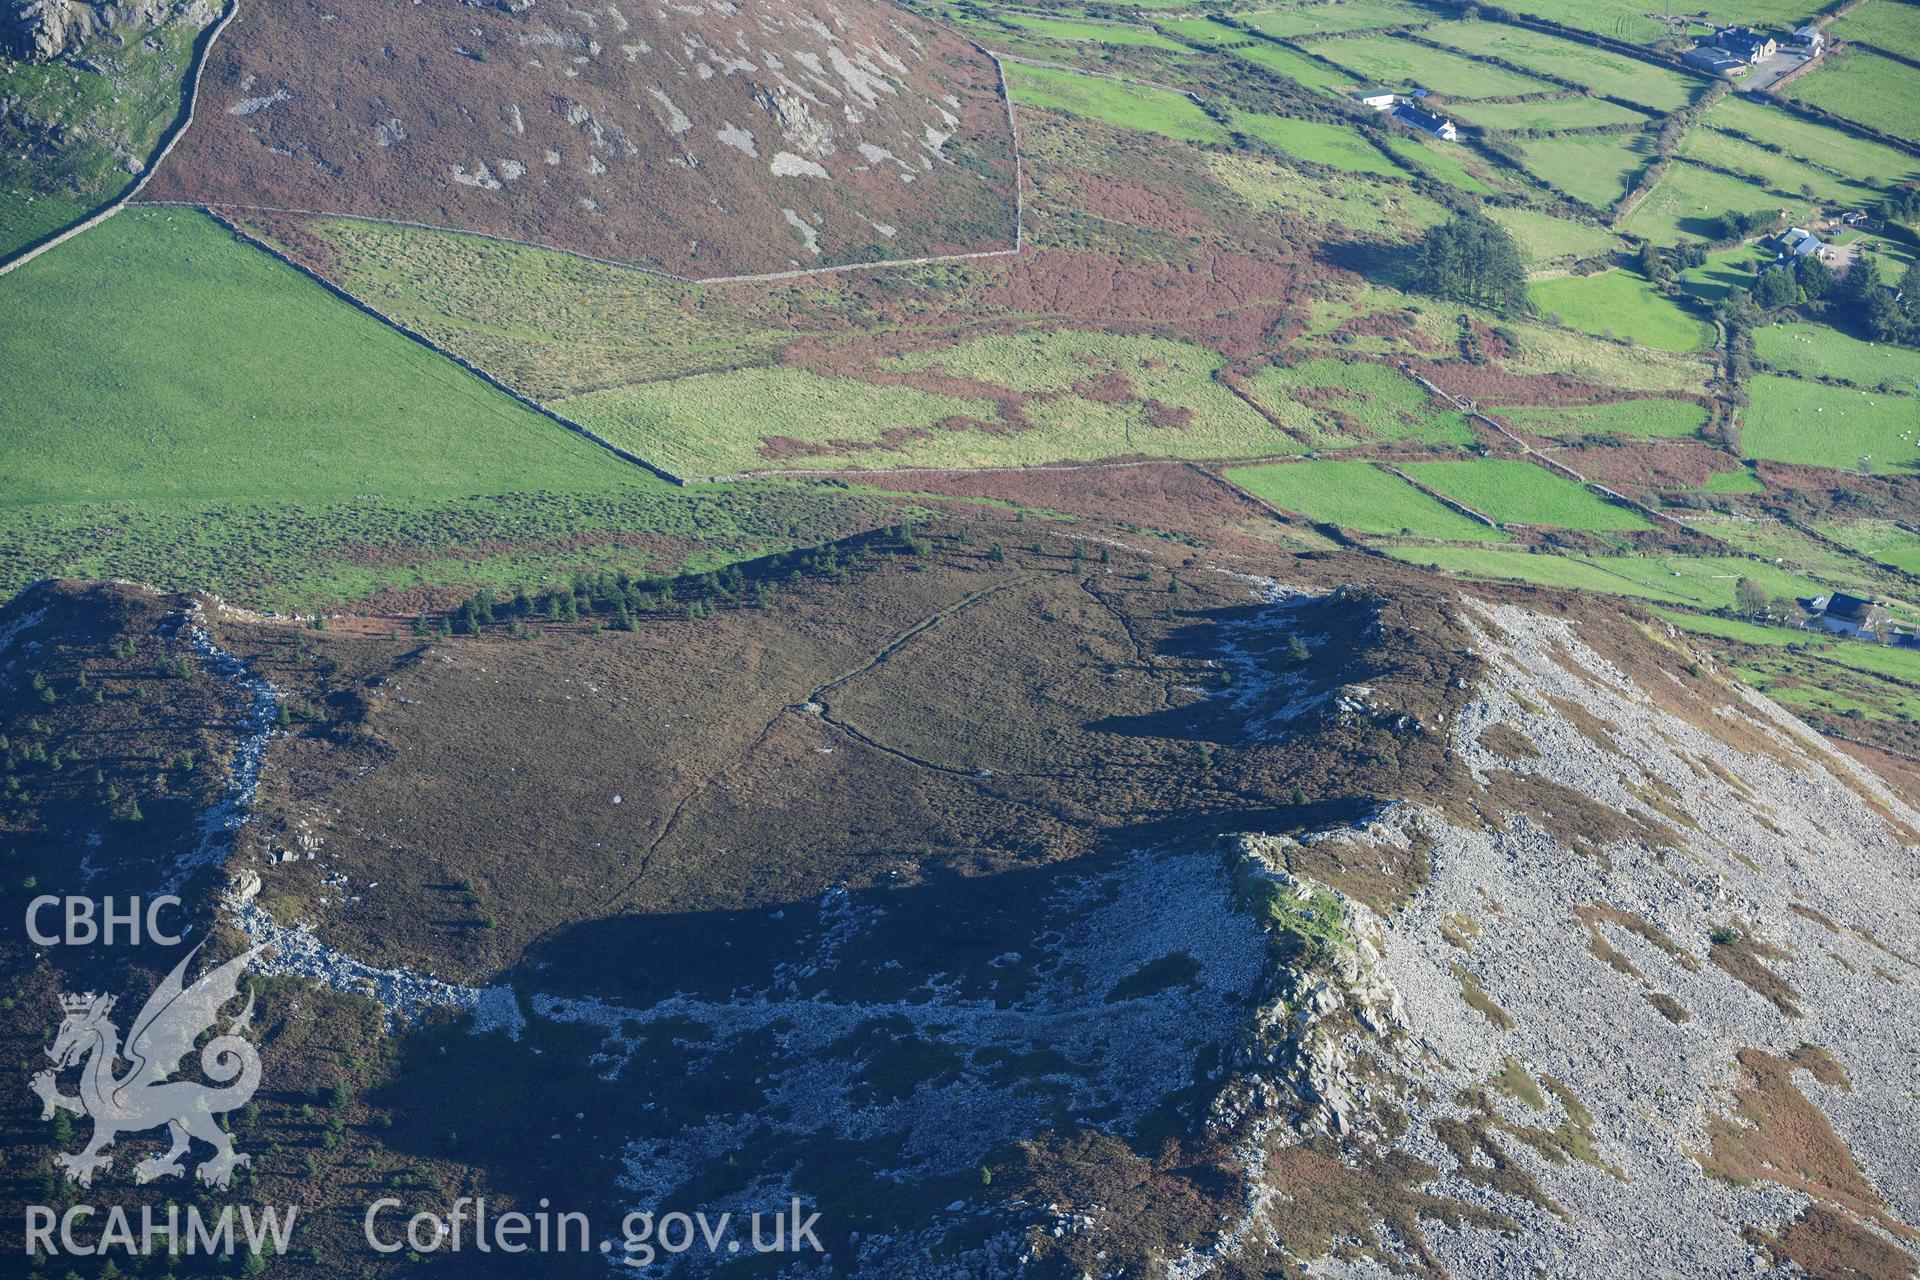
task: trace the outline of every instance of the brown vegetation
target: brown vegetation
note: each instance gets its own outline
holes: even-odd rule
[[[1738,1182],[1771,1181],[1804,1193],[1853,1218],[1909,1240],[1920,1240],[1920,1234],[1901,1222],[1890,1211],[1824,1113],[1793,1083],[1793,1072],[1803,1070],[1830,1087],[1844,1087],[1846,1077],[1832,1057],[1815,1046],[1804,1046],[1782,1057],[1751,1047],[1735,1054],[1743,1075],[1733,1094],[1736,1119],[1723,1117],[1708,1122],[1709,1151],[1699,1158],[1708,1173]]]
[[[1793,1265],[1815,1280],[1912,1280],[1916,1267],[1912,1256],[1848,1216],[1817,1202],[1810,1204],[1800,1217],[1777,1234],[1754,1230],[1750,1237],[1777,1266]]]
[[[254,0],[214,46],[202,77],[197,121],[155,176],[144,198],[226,206],[341,213],[493,234],[698,278],[1011,247],[1014,231],[1013,138],[993,61],[950,32],[894,9],[759,3],[720,10],[408,5],[401,0],[359,5],[345,18],[287,0]]]
[[[1797,1003],[1801,996],[1792,984],[1768,966],[1767,962],[1789,959],[1787,952],[1757,937],[1745,921],[1735,920],[1716,931],[1711,941],[1708,958],[1715,965],[1775,1005],[1784,1016],[1797,1018],[1802,1015]]]

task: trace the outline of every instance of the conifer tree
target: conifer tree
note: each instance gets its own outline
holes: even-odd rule
[[[1523,314],[1532,310],[1526,295],[1527,274],[1522,256],[1510,233],[1477,211],[1458,213],[1447,222],[1429,230],[1418,245],[1413,283],[1416,289],[1432,295]]]

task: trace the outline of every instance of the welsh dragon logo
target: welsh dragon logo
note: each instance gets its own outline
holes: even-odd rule
[[[244,1036],[253,1011],[253,995],[227,1028],[199,1049],[201,1071],[212,1084],[171,1079],[203,1033],[213,1029],[223,1006],[237,997],[238,980],[259,948],[237,956],[185,987],[182,976],[200,949],[196,946],[155,990],[137,1016],[124,1046],[110,1017],[116,998],[106,995],[63,996],[63,1024],[47,1053],[57,1066],[33,1077],[32,1090],[43,1100],[42,1120],[52,1120],[58,1108],[87,1116],[94,1126],[84,1150],[57,1155],[56,1164],[72,1182],[88,1187],[95,1171],[111,1168],[112,1157],[103,1153],[122,1135],[166,1125],[172,1144],[166,1152],[140,1162],[134,1170],[137,1182],[185,1174],[181,1160],[195,1138],[215,1148],[215,1155],[198,1166],[198,1178],[211,1187],[226,1188],[234,1168],[251,1163],[214,1118],[245,1105],[259,1086],[261,1070],[258,1052]],[[80,1065],[79,1096],[60,1094],[57,1072]],[[114,1074],[121,1060],[130,1064],[124,1074]]]

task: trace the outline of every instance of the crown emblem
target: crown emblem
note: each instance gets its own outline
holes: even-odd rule
[[[61,996],[61,1003],[64,1010],[68,1012],[84,1012],[91,1007],[96,997],[93,992],[78,995],[69,993]]]

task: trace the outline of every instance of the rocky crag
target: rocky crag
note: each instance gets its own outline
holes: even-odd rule
[[[100,32],[114,32],[130,35],[176,21],[199,27],[205,26],[218,12],[211,0],[8,0],[0,6],[0,37],[9,56],[29,62],[46,62],[79,49]]]

